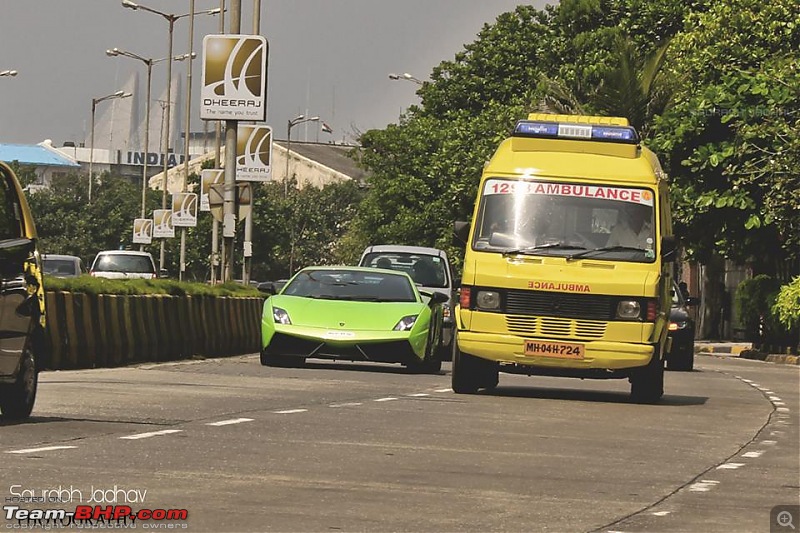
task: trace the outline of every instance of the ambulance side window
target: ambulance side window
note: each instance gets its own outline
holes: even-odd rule
[[[0,182],[0,240],[15,239],[21,237],[21,226],[19,216],[20,212],[16,192],[16,188],[9,182],[8,177],[4,176]]]

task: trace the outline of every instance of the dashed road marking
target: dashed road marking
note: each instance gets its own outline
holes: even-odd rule
[[[783,413],[791,411],[789,410],[791,409],[784,407],[778,407],[776,410],[779,412]]]
[[[255,419],[247,418],[238,418],[234,419],[230,419],[205,424],[211,426],[223,426],[236,424],[253,421]]]
[[[169,430],[165,430],[150,432],[136,434],[120,437],[120,439],[129,440],[136,440],[158,436],[182,432],[184,430],[171,429]]]
[[[347,407],[351,407],[363,405],[361,402],[348,402],[346,403],[334,404],[330,404],[329,407],[334,408]]]
[[[396,397],[384,397],[386,398],[381,398],[373,400],[375,402],[384,402],[398,400],[398,398]]]
[[[274,414],[292,414],[306,412],[309,410],[307,409],[290,409],[286,410],[281,410],[273,411]]]
[[[39,452],[52,451],[66,449],[74,449],[78,446],[62,445],[64,446],[53,446],[34,448],[15,450],[4,452],[11,454],[23,454]]]
[[[759,444],[766,445],[774,445],[778,442],[774,440],[764,440]]]
[[[409,394],[406,396],[413,397],[427,397],[431,395],[427,393],[415,393],[413,394]]]
[[[665,516],[671,513],[671,511],[658,511],[651,513],[655,516]]]
[[[721,482],[714,480],[702,480],[693,484],[689,488],[690,492],[708,492],[713,488]]]
[[[763,455],[764,451],[762,450],[756,450],[758,451],[753,451],[747,452],[742,455],[742,457],[749,458],[757,458]]]
[[[743,466],[747,463],[726,463],[717,467],[717,469],[737,469]]]
[[[434,390],[434,392],[439,393],[453,392],[452,389],[453,388],[445,388],[441,389],[438,389]]]

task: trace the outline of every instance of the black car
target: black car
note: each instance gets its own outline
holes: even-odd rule
[[[672,347],[667,359],[667,370],[693,371],[694,355],[695,323],[686,307],[697,305],[698,299],[686,296],[682,292],[677,285],[673,285],[672,292],[672,303],[670,313],[669,335],[672,340]]]
[[[42,270],[35,226],[23,191],[14,173],[7,165],[0,163],[0,410],[5,419],[24,419],[30,415],[35,401],[38,383],[38,374],[47,355],[45,329],[45,307]]]

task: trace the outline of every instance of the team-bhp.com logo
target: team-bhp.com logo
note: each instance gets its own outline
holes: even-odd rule
[[[200,113],[202,119],[211,120],[251,120],[262,121],[266,119],[265,110],[266,62],[268,51],[267,41],[263,36],[241,35],[207,35],[204,39],[203,75],[201,92],[202,102]]]
[[[78,505],[73,512],[62,509],[23,509],[16,505],[7,505],[3,507],[5,519],[9,523],[14,521],[27,528],[32,527],[101,527],[111,524],[124,524],[131,525],[139,521],[167,522],[184,521],[188,520],[188,509],[147,509],[133,510],[130,506],[124,505],[93,506],[87,505]],[[185,528],[186,524],[173,524],[174,526]]]

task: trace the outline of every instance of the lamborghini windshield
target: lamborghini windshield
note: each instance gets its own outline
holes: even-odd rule
[[[506,255],[556,255],[574,259],[622,260],[626,261],[651,262],[655,261],[656,245],[654,238],[654,192],[649,189],[631,188],[536,181],[498,179],[488,179],[484,184],[472,247],[476,250],[502,253]]]
[[[336,269],[308,269],[298,273],[284,289],[281,294],[285,296],[295,296],[318,299],[393,302],[414,302],[418,301],[412,282],[406,275],[360,270]]]

